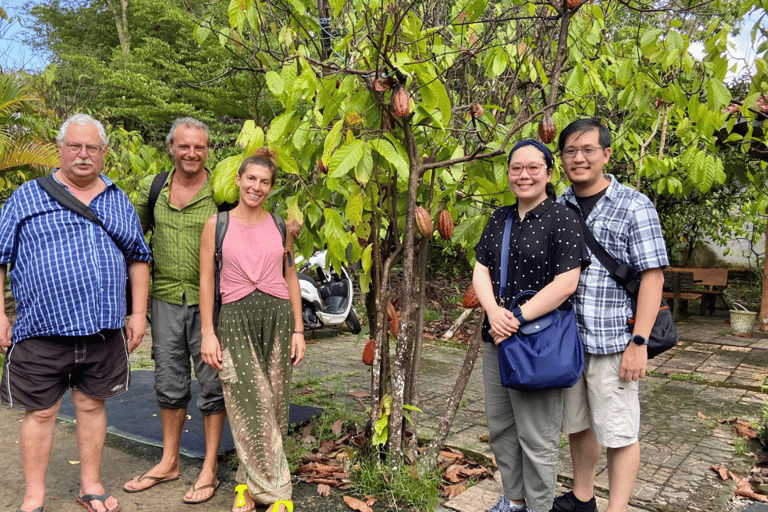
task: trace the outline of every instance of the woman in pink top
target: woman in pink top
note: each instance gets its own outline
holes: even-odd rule
[[[287,249],[283,248],[282,238],[270,214],[262,206],[273,187],[277,170],[273,154],[264,148],[241,163],[236,179],[240,192],[239,203],[230,213],[228,228],[223,243],[220,282],[222,304],[216,333],[213,324],[215,268],[214,264],[216,215],[207,221],[202,232],[200,255],[200,308],[202,324],[202,358],[206,364],[219,370],[229,420],[239,459],[236,481],[249,487],[240,506],[236,497],[232,512],[251,512],[259,505],[273,504],[272,512],[284,511],[285,507],[276,503],[291,498],[290,473],[283,446],[283,437],[287,432],[291,367],[302,360],[305,348],[299,284],[292,256],[292,239],[287,239]]]

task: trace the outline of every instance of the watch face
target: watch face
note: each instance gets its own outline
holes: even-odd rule
[[[632,339],[633,342],[638,345],[645,345],[647,342],[645,338],[643,336],[639,335],[635,335]]]

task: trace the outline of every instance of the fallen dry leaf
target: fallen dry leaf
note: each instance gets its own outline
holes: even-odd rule
[[[344,419],[337,419],[333,424],[331,430],[333,434],[337,436],[341,434],[344,423]]]
[[[734,427],[737,433],[750,440],[754,439],[758,436],[754,427],[751,423],[744,421],[740,420],[735,423]]]
[[[753,489],[750,483],[746,479],[742,479],[737,482],[737,487],[734,493],[738,496],[746,497],[754,500],[764,502],[768,502],[768,496],[756,493]]]
[[[358,499],[348,496],[343,496],[343,499],[348,506],[353,510],[356,510],[360,512],[373,512],[371,508],[364,502]]]
[[[728,478],[728,473],[725,467],[721,466],[711,466],[710,470],[711,469],[718,473],[721,479],[723,480],[727,480]]]
[[[318,494],[322,496],[327,497],[329,496],[331,491],[331,487],[329,485],[325,484],[318,484],[317,489]]]
[[[444,476],[448,481],[455,483],[459,483],[462,479],[462,478],[459,474],[462,468],[457,464],[455,464],[446,469]]]
[[[697,415],[700,419],[704,420],[708,420],[709,418],[709,417],[705,415],[701,412],[699,411]]]
[[[452,499],[466,490],[467,488],[465,484],[454,484],[452,485],[443,486],[443,492],[444,496],[448,499]]]

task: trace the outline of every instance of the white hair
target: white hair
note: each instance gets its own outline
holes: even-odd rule
[[[61,143],[65,135],[67,128],[72,124],[80,126],[89,124],[93,124],[97,129],[103,145],[106,147],[108,145],[108,141],[105,129],[102,123],[87,114],[79,113],[71,116],[62,124],[56,137],[57,143]]]

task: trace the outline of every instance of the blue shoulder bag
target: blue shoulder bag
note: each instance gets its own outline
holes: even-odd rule
[[[503,386],[520,391],[539,391],[571,387],[578,381],[584,367],[584,350],[579,336],[573,309],[565,311],[557,309],[534,320],[524,323],[512,336],[501,342],[498,352],[501,381]],[[500,298],[506,300],[506,289],[511,226],[513,212],[506,219],[502,245],[500,275]],[[513,299],[510,309],[516,308],[538,292],[528,290],[520,293]]]

